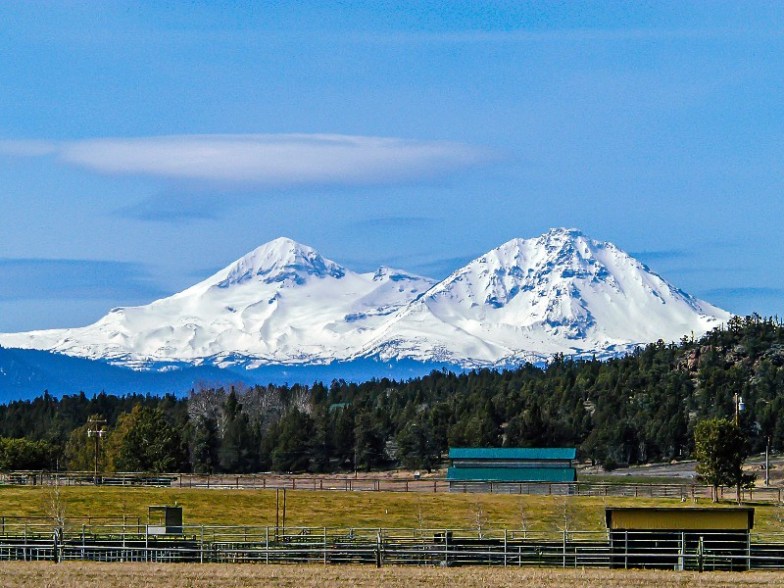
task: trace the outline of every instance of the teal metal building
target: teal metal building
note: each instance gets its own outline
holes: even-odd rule
[[[576,448],[450,448],[449,457],[451,464],[447,473],[447,479],[450,483],[450,489],[459,491],[484,490],[480,485],[490,485],[491,490],[503,491],[505,485],[515,484],[548,482],[553,483],[568,483],[576,481],[576,471],[575,467]]]

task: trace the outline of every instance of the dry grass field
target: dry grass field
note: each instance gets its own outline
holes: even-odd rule
[[[472,528],[480,507],[490,528],[550,531],[563,527],[566,519],[568,528],[576,530],[601,530],[605,528],[604,512],[605,506],[695,506],[692,502],[664,499],[609,498],[513,495],[319,491],[287,491],[287,526],[342,527]],[[185,524],[237,525],[262,526],[275,524],[275,490],[230,490],[220,489],[84,487],[73,486],[61,488],[66,518],[80,523],[87,517],[123,517],[145,521],[149,505],[178,503],[183,506]],[[46,516],[51,509],[51,491],[48,487],[16,486],[0,486],[0,516]],[[755,531],[784,531],[784,508],[767,505],[756,505]]]
[[[450,587],[471,588],[531,586],[537,588],[611,587],[616,588],[652,587],[659,588],[717,588],[747,586],[784,586],[784,573],[759,572],[739,573],[710,573],[604,570],[564,570],[519,568],[449,568],[391,567],[378,569],[367,566],[333,566],[223,565],[62,563],[15,562],[0,564],[0,588],[120,588],[154,587],[223,588],[260,587],[333,588],[338,586],[400,588],[433,588]]]

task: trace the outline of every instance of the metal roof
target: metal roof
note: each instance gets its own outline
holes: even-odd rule
[[[731,508],[719,507],[698,508],[690,507],[607,507],[606,512],[607,527],[611,529],[650,530],[750,530],[754,523],[754,508],[748,507],[735,507]]]
[[[476,459],[499,460],[574,460],[576,457],[576,448],[450,448],[449,453],[449,459]]]
[[[574,468],[564,467],[549,467],[545,468],[449,468],[447,474],[447,481],[467,482],[471,481],[496,482],[572,482],[576,480],[576,472]]]

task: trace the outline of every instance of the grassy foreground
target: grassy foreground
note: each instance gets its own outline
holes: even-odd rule
[[[305,565],[301,566],[256,565],[108,564],[72,562],[57,564],[34,562],[0,563],[0,587],[5,588],[36,588],[54,586],[61,588],[127,588],[161,586],[171,586],[195,588],[235,588],[257,586],[271,587],[330,588],[340,586],[402,588],[431,588],[459,586],[465,588],[536,586],[540,588],[614,587],[699,588],[717,588],[747,586],[784,586],[784,574],[767,572],[731,573],[706,573],[630,570],[565,570],[518,568],[449,568],[391,567],[378,569],[370,567]]]
[[[475,494],[360,492],[289,490],[287,494],[287,526],[346,527],[473,528],[480,512],[488,528],[527,529],[533,531],[552,531],[566,526],[574,530],[601,530],[605,529],[604,510],[606,506],[661,506],[692,507],[694,503],[663,499],[613,498]],[[148,505],[176,504],[183,505],[185,524],[203,524],[263,526],[275,524],[275,490],[230,490],[220,489],[84,487],[60,487],[60,501],[64,507],[66,520],[82,523],[85,518],[124,517],[146,521]],[[53,491],[50,487],[0,486],[0,515],[8,517],[46,516],[52,511]],[[767,505],[756,505],[755,531],[784,531],[784,508]],[[701,501],[698,506],[709,506]]]

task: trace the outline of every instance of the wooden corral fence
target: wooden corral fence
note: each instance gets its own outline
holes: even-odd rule
[[[608,497],[676,498],[685,501],[710,501],[711,487],[692,483],[676,484],[577,481],[579,482],[450,482],[443,478],[404,478],[337,476],[294,476],[263,474],[222,475],[208,475],[184,473],[155,474],[132,472],[101,474],[96,479],[92,472],[64,472],[56,473],[35,471],[37,472],[0,472],[0,484],[45,485],[95,485],[128,486],[146,486],[196,488],[277,489],[333,491],[436,492],[593,496]],[[781,486],[746,489],[741,494],[743,502],[781,503],[784,498]],[[719,498],[735,499],[735,488],[721,487]]]
[[[567,567],[630,567],[643,561],[646,567],[713,570],[784,569],[784,535],[751,535],[747,548],[738,553],[736,544],[723,548],[721,535],[705,538],[711,549],[702,549],[702,541],[665,544],[639,553],[612,546],[607,532],[587,532],[567,530],[536,532],[521,530],[417,529],[295,528],[236,526],[185,526],[179,535],[154,535],[138,525],[107,522],[67,526],[63,529],[53,528],[50,521],[6,521],[0,536],[0,560],[83,560],[129,562],[258,563],[352,563],[376,565],[427,565],[450,566],[469,565]]]

